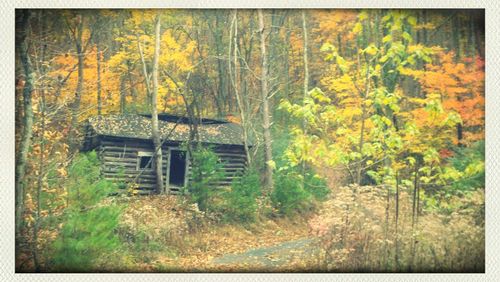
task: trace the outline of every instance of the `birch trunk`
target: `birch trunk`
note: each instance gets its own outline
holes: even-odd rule
[[[237,10],[235,10],[233,16],[233,20],[232,25],[234,28],[233,38],[229,40],[229,59],[231,56],[231,40],[233,40],[234,46],[233,54],[234,72],[234,78],[232,74],[231,60],[228,60],[228,69],[231,79],[235,94],[237,104],[243,129],[243,142],[247,161],[250,165],[251,161],[248,145],[248,126],[246,120],[246,112],[240,97],[238,81],[238,72],[236,68],[238,61],[238,39],[237,41],[238,31]]]
[[[157,185],[157,189],[159,193],[169,193],[164,188],[163,178],[162,163],[162,153],[161,144],[162,144],[159,131],[158,118],[157,102],[158,88],[158,70],[160,51],[160,15],[158,14],[155,21],[155,46],[153,62],[153,71],[152,75],[153,83],[152,99],[151,103],[152,123],[152,134],[155,151],[154,157],[155,161],[156,179]]]

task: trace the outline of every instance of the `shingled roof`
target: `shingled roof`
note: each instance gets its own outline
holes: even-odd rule
[[[128,115],[115,115],[97,116],[89,118],[88,125],[94,130],[97,135],[142,139],[152,139],[152,127],[151,118],[141,115],[126,114]],[[240,125],[228,122],[227,123],[211,124],[199,124],[198,129],[201,142],[215,144],[238,145],[243,145],[243,131]],[[159,120],[159,128],[161,136],[168,140],[181,142],[189,140],[189,125],[184,123],[178,123],[167,121]]]

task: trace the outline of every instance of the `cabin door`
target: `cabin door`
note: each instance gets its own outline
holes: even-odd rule
[[[166,178],[168,187],[173,191],[177,191],[181,188],[185,186],[187,182],[187,173],[188,165],[187,152],[176,148],[169,148],[169,153],[167,170],[166,174],[167,174]]]

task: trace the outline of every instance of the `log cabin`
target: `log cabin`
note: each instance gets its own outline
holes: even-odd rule
[[[97,116],[89,118],[84,126],[84,139],[82,151],[96,150],[101,164],[101,172],[106,179],[116,182],[128,184],[134,183],[134,187],[136,194],[156,194],[156,178],[153,158],[154,148],[152,140],[151,115],[143,114],[117,114],[115,115]],[[182,145],[188,141],[190,136],[190,122],[188,118],[169,114],[159,114],[159,128],[162,139],[162,160],[165,185],[171,193],[178,194],[192,181],[190,157]],[[198,123],[199,142],[204,146],[208,146],[216,153],[223,164],[225,177],[217,186],[229,186],[233,180],[242,175],[247,166],[247,159],[244,146],[243,131],[242,127],[238,124],[220,120],[202,118]]]

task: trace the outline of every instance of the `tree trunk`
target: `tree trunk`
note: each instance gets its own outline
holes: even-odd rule
[[[370,90],[369,66],[369,61],[367,59],[366,64],[367,62],[367,68],[365,80],[365,94],[361,93],[360,93],[362,101],[361,108],[362,106],[361,121],[360,136],[359,141],[358,148],[360,155],[361,156],[358,164],[356,170],[356,180],[358,185],[362,184],[363,159],[363,152],[362,150],[364,143],[365,126],[366,120],[366,110],[365,101],[366,97],[368,97]]]
[[[219,102],[220,108],[220,112],[218,112],[218,118],[221,118],[225,115],[227,107],[229,104],[229,100],[226,94],[227,91],[226,78],[227,75],[224,67],[222,55],[224,50],[223,45],[223,29],[221,26],[220,12],[224,12],[219,9],[216,13],[215,29],[213,29],[213,33],[214,39],[217,63],[218,85],[218,93],[217,98]]]
[[[302,101],[304,107],[305,103],[308,96],[309,80],[308,57],[308,39],[307,24],[306,19],[305,10],[302,10],[301,14],[302,18],[303,40],[303,59],[304,69],[303,92],[303,97]],[[302,177],[303,175],[302,182],[303,187],[305,183],[306,164],[303,159],[301,162]],[[304,134],[307,135],[307,119],[304,117],[302,126]],[[307,153],[308,152],[302,152]]]
[[[25,181],[24,182],[28,152],[31,144],[33,120],[32,97],[32,93],[34,85],[34,74],[30,58],[28,53],[27,34],[27,30],[29,27],[29,22],[30,12],[27,10],[23,10],[19,27],[19,31],[17,41],[19,45],[17,46],[21,63],[25,74],[25,82],[23,90],[23,129],[17,155],[16,170],[15,176],[16,182],[16,236],[20,236],[21,230],[24,225],[23,212],[24,214]]]
[[[268,78],[268,66],[266,50],[266,44],[265,40],[266,38],[264,22],[264,16],[261,8],[258,11],[259,20],[260,42],[261,54],[262,60],[261,89],[262,106],[263,124],[264,150],[265,170],[264,185],[268,193],[272,192],[273,186],[273,169],[272,146],[272,142],[270,129],[271,123],[271,117],[269,112],[269,108],[268,85],[267,86]]]
[[[83,72],[84,68],[84,55],[82,46],[83,24],[83,15],[78,15],[79,20],[78,25],[74,39],[75,39],[75,46],[77,54],[78,60],[78,74],[77,87],[75,93],[75,97],[72,108],[72,114],[70,128],[68,137],[70,145],[71,150],[75,150],[77,146],[77,137],[76,131],[80,106],[81,98],[83,90],[83,84],[84,76]]]
[[[41,79],[41,84],[38,92],[40,96],[40,103],[39,107],[41,116],[40,121],[40,138],[39,142],[40,146],[40,153],[38,161],[38,175],[37,179],[36,202],[36,212],[35,221],[33,227],[33,244],[32,249],[35,272],[40,272],[41,268],[39,259],[38,246],[38,237],[41,221],[41,202],[43,186],[43,177],[45,173],[45,140],[46,114],[45,83],[46,66],[45,65],[45,55],[47,47],[46,43],[43,41],[40,61],[42,65],[36,64],[38,75]],[[42,18],[43,14],[39,12],[39,17]]]
[[[121,75],[120,78],[120,98],[119,102],[120,114],[124,114],[125,113],[126,103],[126,90],[125,79],[124,75]]]
[[[398,236],[399,212],[399,176],[397,171],[396,174],[396,185],[395,206],[395,267],[395,271],[399,271],[399,240]]]
[[[147,66],[145,60],[141,42],[140,41],[140,39],[138,35],[136,35],[137,39],[137,44],[142,64],[142,69],[145,81],[147,97],[147,104],[151,109],[152,99],[152,95],[150,87],[149,75],[147,70]]]
[[[389,259],[388,261],[390,251],[389,250],[387,240],[388,242],[389,224],[389,218],[390,198],[390,192],[389,188],[384,185],[383,187],[388,190],[387,191],[386,203],[385,214],[385,232],[384,239],[385,237],[384,246],[384,252],[385,250],[384,257],[384,263],[386,271],[388,271],[389,261]]]
[[[101,96],[102,91],[101,72],[101,48],[99,40],[99,36],[96,39],[96,48],[97,74],[97,112],[98,116],[101,116],[102,112],[102,94]]]
[[[134,85],[132,74],[132,66],[130,61],[128,59],[127,61],[127,78],[129,85],[129,93],[130,97],[132,97],[132,107],[136,113],[137,111],[137,103],[138,103],[137,99],[138,97],[136,89]]]
[[[308,96],[309,80],[308,57],[308,40],[307,25],[305,13],[305,10],[302,10],[302,21],[303,37],[304,35],[303,42],[303,57],[304,71],[303,92],[303,105],[305,104],[305,100],[306,100]],[[306,134],[306,132],[307,121],[304,117],[303,122],[303,129]]]
[[[416,218],[416,212],[417,204],[416,206],[417,196],[418,174],[418,166],[419,165],[415,164],[414,187],[413,193],[412,210],[412,228],[411,249],[411,255],[409,264],[409,268],[408,272],[412,272],[413,270],[414,258],[415,260],[416,240],[415,228]]]
[[[162,144],[159,131],[158,116],[157,104],[158,88],[158,70],[160,51],[160,15],[158,14],[155,21],[155,45],[153,63],[153,71],[152,75],[153,83],[152,99],[151,103],[152,123],[152,134],[155,151],[154,157],[155,159],[155,165],[156,175],[157,189],[159,193],[168,193],[169,191],[164,189],[163,177],[162,164],[162,151],[161,146]]]
[[[241,122],[243,130],[243,142],[247,161],[250,165],[251,161],[248,145],[248,129],[246,119],[246,112],[241,101],[239,88],[238,81],[238,73],[237,69],[238,57],[238,29],[237,10],[234,10],[234,12],[232,24],[234,28],[233,38],[229,38],[229,51],[228,58],[232,57],[231,56],[231,40],[233,40],[234,46],[233,60],[234,66],[234,78],[232,75],[231,60],[228,60],[228,70],[234,90],[237,104],[240,115]]]

